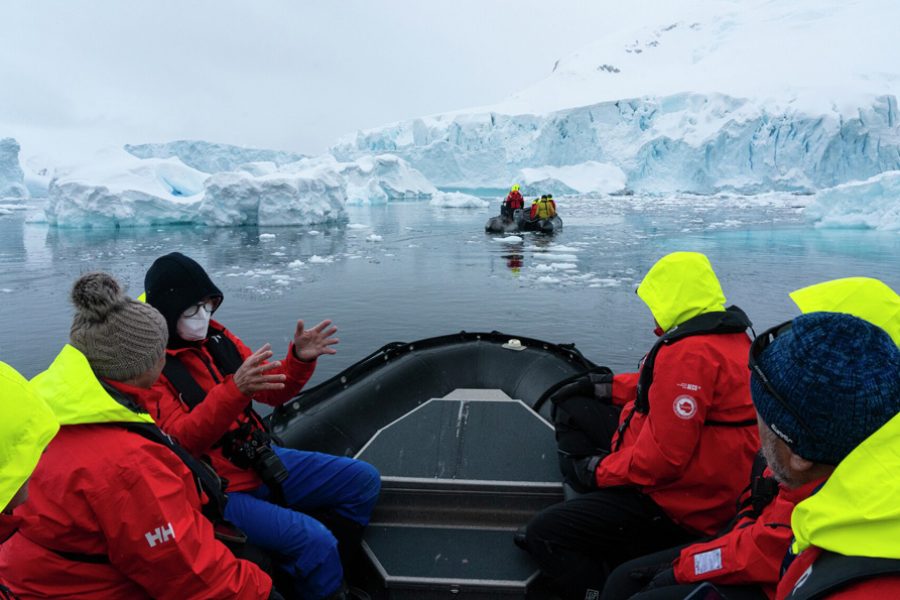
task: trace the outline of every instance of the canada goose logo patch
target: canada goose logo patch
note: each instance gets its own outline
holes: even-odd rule
[[[692,396],[686,395],[681,395],[676,398],[673,405],[674,413],[680,418],[687,420],[692,418],[697,412],[697,402]]]

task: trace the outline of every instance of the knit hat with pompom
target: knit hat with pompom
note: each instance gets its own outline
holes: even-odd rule
[[[119,283],[109,274],[98,272],[84,275],[75,282],[71,295],[75,313],[70,332],[70,340],[73,346],[84,354],[96,376],[117,381],[126,381],[153,369],[164,354],[168,338],[168,328],[162,315],[153,307],[125,296]]]

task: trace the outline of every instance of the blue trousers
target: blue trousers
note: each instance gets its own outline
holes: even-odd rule
[[[330,511],[361,526],[367,525],[380,491],[380,477],[376,469],[367,463],[350,458],[282,448],[272,447],[287,468],[288,477],[282,484],[286,507],[269,502],[270,490],[264,485],[250,491],[230,493],[224,516],[244,531],[249,541],[277,555],[283,569],[289,573],[296,583],[295,592],[303,599],[319,600],[337,591],[343,582],[343,572],[335,537],[327,527],[304,512]]]

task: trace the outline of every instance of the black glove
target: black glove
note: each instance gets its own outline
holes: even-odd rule
[[[655,589],[679,584],[674,575],[674,570],[671,566],[671,562],[632,569],[629,573],[630,578],[639,583],[645,584],[641,592]]]
[[[570,397],[577,396],[593,397],[599,400],[609,402],[612,398],[612,390],[613,374],[589,374],[582,377],[563,386],[552,395],[550,399],[552,403],[558,403]]]
[[[602,459],[609,454],[604,452],[603,454],[586,457],[573,461],[575,473],[579,484],[588,489],[597,489],[596,476],[596,470]]]

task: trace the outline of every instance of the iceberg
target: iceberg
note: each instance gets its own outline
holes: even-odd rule
[[[845,184],[819,192],[813,202],[804,209],[804,217],[818,227],[829,228],[866,228],[896,231],[900,231],[900,170],[881,174],[864,181]]]
[[[597,193],[606,194],[621,192],[625,189],[627,178],[624,172],[617,166],[592,161],[588,161],[577,165],[558,167],[549,166],[521,169],[514,180],[522,185],[523,192],[527,195],[539,195],[545,193],[551,193],[556,195]]]
[[[345,206],[349,203],[378,203],[397,200],[428,199],[439,192],[425,177],[402,159],[390,155],[365,156],[351,162],[339,162],[331,155],[303,159],[280,166],[270,160],[245,163],[236,169],[210,175],[186,165],[178,157],[141,159],[121,150],[107,150],[87,163],[59,171],[50,184],[46,218],[51,225],[71,227],[138,226],[166,224],[192,224],[216,226],[304,226],[342,221],[346,218]]]
[[[231,171],[246,163],[270,162],[278,166],[304,159],[305,155],[291,152],[243,147],[227,144],[214,143],[198,140],[180,140],[165,143],[151,144],[127,144],[123,147],[127,152],[141,159],[177,157],[185,164],[197,170],[210,174],[226,171]]]
[[[178,158],[140,160],[119,150],[106,150],[87,163],[59,171],[50,184],[45,212],[50,225],[74,227],[138,226],[194,222],[208,175],[184,165]]]
[[[430,202],[431,205],[443,208],[486,208],[490,205],[490,201],[460,192],[436,192],[433,196]]]
[[[269,226],[310,225],[338,221],[345,218],[344,206],[346,202],[345,183],[336,172],[311,169],[292,173],[277,172],[258,176],[241,172],[224,172],[210,176],[206,182],[204,194],[198,210],[197,221],[207,225],[226,226],[239,226],[248,225]]]
[[[24,199],[29,197],[29,192],[25,185],[24,174],[19,162],[19,156],[20,146],[14,138],[0,138],[0,198]]]
[[[340,161],[382,151],[403,157],[439,187],[505,187],[520,178],[568,192],[580,189],[550,168],[590,169],[599,163],[622,170],[625,189],[646,193],[752,194],[770,191],[809,193],[900,168],[900,121],[896,99],[900,92],[900,69],[886,48],[893,44],[895,19],[900,17],[900,3],[872,6],[835,0],[797,0],[790,2],[713,0],[679,8],[679,18],[650,27],[622,28],[560,60],[548,77],[494,105],[417,118],[358,132],[337,142],[330,150]],[[865,32],[865,44],[847,31]]]
[[[437,192],[437,188],[420,172],[415,169],[406,161],[396,156],[385,154],[371,156],[363,156],[352,162],[340,163],[329,154],[319,158],[320,163],[337,171],[346,182],[348,204],[378,204],[390,201],[430,199]]]

